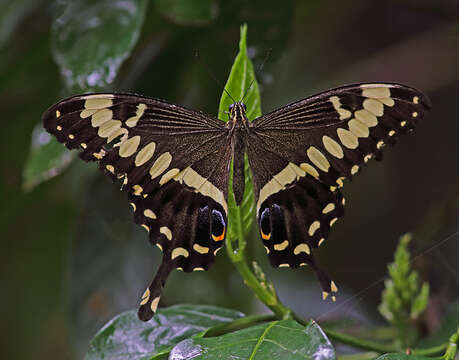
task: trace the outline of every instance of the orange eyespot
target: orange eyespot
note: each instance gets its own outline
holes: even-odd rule
[[[220,234],[222,235],[216,236],[212,234],[212,237],[214,241],[222,241],[224,239],[225,233],[225,228],[222,233]]]
[[[269,240],[271,236],[271,233],[267,234],[264,234],[262,230],[261,232],[261,235],[262,239],[267,240]]]

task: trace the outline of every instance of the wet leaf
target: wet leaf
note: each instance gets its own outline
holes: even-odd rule
[[[177,24],[184,25],[192,25],[196,26],[201,25],[205,25],[216,19],[218,12],[218,7],[215,0],[156,0],[155,3],[157,10],[166,18]]]
[[[69,151],[53,137],[48,133],[44,129],[40,124],[34,130],[32,134],[32,142],[29,156],[23,171],[23,187],[26,191],[31,189],[41,182],[45,181],[59,174],[62,170],[66,168],[75,155]]]
[[[86,358],[87,360],[104,358],[115,359],[148,359],[156,355],[168,352],[172,346],[185,339],[204,333],[208,328],[230,322],[236,319],[243,317],[242,313],[233,310],[203,305],[179,305],[166,308],[160,308],[154,318],[148,322],[143,322],[138,319],[136,311],[128,311],[117,316],[103,327],[91,342]]]
[[[80,92],[105,88],[113,82],[123,61],[128,57],[137,41],[143,21],[147,4],[147,0],[104,0],[100,1],[82,0],[78,1],[62,0],[58,2],[57,15],[52,28],[52,40],[54,57],[60,68],[61,73],[69,90]]]
[[[209,338],[196,338],[184,340],[172,349],[169,359],[234,359],[281,359],[285,360],[306,359],[322,360],[329,359],[335,359],[335,352],[330,342],[316,323],[311,323],[305,327],[292,320],[283,320],[262,324],[217,337]]]

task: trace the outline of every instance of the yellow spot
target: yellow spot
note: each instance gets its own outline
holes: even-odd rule
[[[135,166],[140,166],[144,164],[149,160],[150,160],[154,153],[155,152],[156,144],[155,142],[150,142],[150,143],[141,149],[138,153],[135,159]]]
[[[96,159],[100,160],[104,157],[106,153],[104,149],[101,149],[99,153],[93,153],[93,155]]]
[[[160,299],[159,295],[158,297],[154,298],[152,302],[150,307],[153,312],[155,313],[157,309]]]
[[[338,113],[340,117],[338,118],[341,120],[347,119],[347,118],[351,117],[352,113],[350,111],[343,108],[342,109],[342,105],[338,96],[333,96],[329,98],[329,100],[333,105],[334,108]]]
[[[124,128],[120,128],[109,135],[107,139],[107,143],[109,143],[113,141],[114,139],[119,138],[119,142],[113,146],[119,146],[123,143],[125,142],[128,137],[128,130]],[[122,136],[121,137],[121,138],[118,137]]]
[[[367,154],[366,156],[365,154],[364,161],[366,163],[374,156],[371,154]]]
[[[130,202],[130,205],[132,206],[134,213],[136,211],[136,207],[135,203]]]
[[[334,292],[338,292],[338,289],[335,283],[333,282],[335,281],[331,281],[330,285],[331,287],[331,291]]]
[[[336,181],[336,183],[340,188],[343,187],[344,183],[343,182],[343,180],[347,179],[344,177],[339,177]]]
[[[150,228],[145,224],[140,225],[148,232],[150,231]]]
[[[359,137],[365,138],[369,136],[369,130],[368,126],[361,121],[357,119],[351,119],[348,123],[349,130],[356,136]]]
[[[113,119],[113,111],[107,108],[99,110],[92,115],[91,119],[91,123],[92,127],[100,127],[100,126],[108,121]]]
[[[59,110],[56,110],[56,114],[55,112],[56,116],[56,118],[60,117],[61,114]]]
[[[86,100],[84,105],[85,109],[100,109],[109,107],[113,105],[113,104],[112,100],[114,96],[111,94],[97,94],[93,95],[88,95],[81,98],[85,100]]]
[[[269,240],[271,236],[271,233],[267,234],[263,233],[263,231],[261,231],[261,235],[262,239],[267,240]]]
[[[72,140],[76,137],[72,134],[69,134],[68,137],[68,138]]]
[[[161,244],[160,243],[156,243],[156,246],[161,250],[159,251],[163,251],[163,248]]]
[[[126,125],[129,127],[133,127],[136,126],[137,123],[140,118],[144,113],[145,109],[147,108],[146,104],[141,103],[137,105],[136,115],[132,117],[131,117],[126,121]]]
[[[383,115],[384,111],[384,105],[380,102],[378,100],[372,99],[366,99],[363,101],[363,105],[364,109],[379,117]]]
[[[351,169],[351,174],[354,175],[359,171],[359,167],[358,165],[354,165]]]
[[[328,136],[324,135],[322,139],[323,144],[325,148],[330,154],[339,159],[343,159],[344,155],[343,151],[340,145],[334,140]]]
[[[412,118],[413,116],[414,118],[418,116],[418,112],[413,112],[412,114]]]
[[[388,134],[391,138],[396,132],[394,130],[391,130],[391,132],[390,130]]]
[[[149,299],[150,295],[150,290],[147,288],[142,296],[142,302],[141,300],[140,305],[143,305],[147,303]]]
[[[346,201],[344,197],[343,197],[341,202],[342,202],[343,207],[344,206]]]
[[[325,300],[326,300],[329,294],[328,292],[323,291],[322,294],[322,299]]]
[[[322,211],[323,214],[326,214],[334,210],[335,209],[335,205],[334,203],[330,203],[326,205]]]
[[[193,268],[193,271],[205,271],[205,269],[201,267],[197,267]]]
[[[172,240],[172,233],[170,229],[166,226],[160,228],[160,233],[164,234],[168,240]]]
[[[313,236],[316,231],[320,228],[320,222],[318,221],[314,221],[310,226],[308,232],[309,236]]]
[[[377,144],[377,149],[381,149],[384,145],[384,141],[381,140],[381,142],[380,140]]]
[[[385,105],[391,107],[395,105],[395,101],[391,98],[387,97],[389,98],[379,98],[378,101],[379,101]]]
[[[412,101],[413,101],[414,104],[418,104],[419,102],[419,97],[418,96],[414,96]]]
[[[111,134],[115,132],[121,128],[121,121],[117,120],[109,120],[100,126],[98,132],[98,136],[105,138],[108,138]]]
[[[336,218],[333,218],[330,222],[330,227],[334,225],[333,224],[339,219],[335,217]]]
[[[327,159],[319,150],[312,146],[308,148],[307,153],[308,156],[312,163],[316,166],[321,170],[325,172],[329,172],[328,171],[330,164]]]
[[[209,252],[209,248],[207,247],[202,246],[196,243],[193,245],[193,249],[197,252],[201,254],[207,254]]]
[[[169,166],[172,160],[172,156],[169,152],[165,152],[158,157],[150,169],[149,174],[150,172],[151,178],[152,179],[153,179],[162,174]]]
[[[111,164],[107,165],[106,164],[106,168],[109,172],[114,173],[114,169],[115,170],[113,166],[114,165],[109,165]]]
[[[217,248],[214,252],[214,256],[216,256],[218,252],[218,251],[222,249],[222,247]]]
[[[317,179],[319,176],[319,174],[317,170],[311,165],[307,163],[301,163],[300,166],[300,168],[304,170],[306,173]]]
[[[286,249],[287,248],[289,244],[288,240],[284,240],[283,242],[279,244],[275,244],[274,246],[274,250],[278,251],[282,251]]]
[[[321,238],[318,243],[318,247],[319,246],[325,241],[325,238]]]
[[[286,267],[287,268],[291,266],[287,263],[281,263],[283,264],[279,264],[278,267],[281,268]]]
[[[369,98],[375,98],[377,99],[390,97],[391,93],[389,87],[385,84],[380,84],[374,83],[376,84],[363,84],[360,86],[362,90],[362,96]]]
[[[330,191],[334,192],[335,190],[336,192],[337,187],[335,186],[330,186]]]
[[[145,209],[144,212],[144,216],[152,219],[156,219],[157,217],[155,213],[150,209]]]
[[[366,126],[371,127],[375,126],[379,123],[375,115],[368,111],[364,109],[361,110],[359,110],[354,113],[355,118],[365,124]]]
[[[180,170],[176,168],[174,168],[170,170],[162,176],[159,182],[160,185],[163,185],[169,181],[174,177],[180,172]]]
[[[336,298],[337,297],[333,296],[331,298],[333,302],[336,302]]]
[[[87,147],[87,144],[85,143],[81,143],[80,146],[84,149],[88,148]]]
[[[265,249],[267,254],[271,253],[270,252],[269,248],[265,246],[264,247]]]
[[[119,152],[119,156],[125,158],[132,156],[137,150],[138,147],[140,143],[141,138],[137,135],[125,141],[120,145]]]
[[[139,185],[137,184],[131,187],[134,191],[133,190],[133,195],[139,196],[143,192],[143,188]]]
[[[401,127],[404,127],[405,126],[407,122],[405,121],[403,121],[400,123]]]
[[[342,128],[338,128],[337,131],[338,136],[342,144],[346,147],[350,149],[356,149],[358,146],[358,138],[351,132],[347,130]]]
[[[62,131],[62,128],[59,124],[56,128],[58,131]]]
[[[171,258],[172,260],[180,256],[182,256],[186,258],[189,256],[189,252],[185,248],[179,247],[177,248],[176,248],[172,251]]]
[[[309,255],[310,255],[310,249],[308,245],[304,243],[302,244],[300,244],[295,247],[294,252],[295,255],[298,255],[303,252]]]
[[[299,266],[301,267],[309,265],[306,263],[300,263]]]

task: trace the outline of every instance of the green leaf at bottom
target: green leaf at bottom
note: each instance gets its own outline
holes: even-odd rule
[[[199,334],[212,327],[231,322],[245,315],[234,310],[202,305],[178,305],[166,308],[160,308],[154,318],[148,322],[143,322],[138,319],[135,311],[129,311],[119,315],[106,324],[92,340],[85,360],[100,359],[149,359],[153,356],[169,351],[171,347],[183,340]]]
[[[254,360],[275,359],[289,360],[310,359],[318,360],[335,359],[335,353],[333,347],[320,328],[316,323],[311,323],[305,327],[292,320],[283,320],[263,324],[213,338],[197,338],[184,340],[172,349],[169,359],[233,359],[250,359]]]

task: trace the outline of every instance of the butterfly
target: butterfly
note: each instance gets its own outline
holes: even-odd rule
[[[209,269],[226,238],[228,217],[228,185],[231,163],[233,168],[233,193],[237,205],[241,203],[245,187],[244,160],[246,154],[253,179],[258,229],[272,266],[296,268],[307,265],[314,270],[321,285],[324,300],[329,294],[334,301],[338,287],[316,263],[313,253],[326,239],[334,223],[344,215],[345,200],[340,191],[344,180],[353,178],[372,157],[379,160],[387,144],[393,145],[400,136],[411,131],[431,106],[429,99],[416,89],[396,83],[358,83],[329,90],[290,104],[250,121],[246,117],[246,106],[241,100],[229,106],[228,123],[209,115],[152,98],[130,94],[103,93],[78,95],[67,98],[50,107],[43,115],[44,127],[69,149],[80,149],[79,156],[86,161],[97,161],[101,170],[116,180],[121,181],[134,211],[134,221],[148,231],[150,242],[163,252],[163,258],[155,277],[142,296],[138,313],[140,320],[147,321],[155,314],[168,275],[174,268],[188,272]]]

